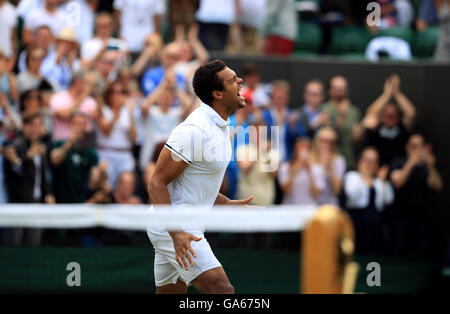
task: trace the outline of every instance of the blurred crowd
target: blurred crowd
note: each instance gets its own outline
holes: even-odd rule
[[[151,202],[145,189],[152,176],[157,158],[172,130],[200,105],[193,92],[192,80],[195,70],[210,59],[209,50],[227,50],[247,53],[290,54],[297,31],[297,13],[294,0],[212,1],[115,0],[111,2],[95,0],[20,0],[15,6],[8,1],[0,0],[0,193],[0,203],[95,204],[139,204]],[[399,253],[418,252],[425,246],[427,196],[442,189],[442,180],[436,167],[432,146],[415,128],[416,109],[402,90],[400,77],[394,74],[387,78],[379,97],[363,113],[351,102],[349,81],[343,76],[332,77],[328,83],[312,78],[304,87],[304,100],[290,99],[290,83],[283,80],[265,82],[257,63],[248,63],[241,69],[235,69],[244,79],[244,95],[248,105],[230,118],[233,129],[252,127],[248,138],[239,138],[233,132],[234,157],[228,168],[222,188],[223,193],[234,199],[256,195],[252,204],[267,206],[275,204],[321,205],[334,204],[347,209],[355,224],[358,250],[366,252],[388,247]],[[45,237],[41,229],[16,229],[1,230],[0,239],[5,245],[40,245]],[[387,24],[404,23],[395,5],[410,1],[378,1],[391,7],[383,10]],[[281,165],[276,170],[263,171],[263,166],[274,161]],[[278,127],[279,141],[273,141],[270,131],[272,127]],[[320,1],[323,6],[334,1]],[[249,157],[258,154],[257,162]],[[304,104],[293,110],[300,100]]]

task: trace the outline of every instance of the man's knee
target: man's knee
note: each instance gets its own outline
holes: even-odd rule
[[[234,294],[235,292],[234,288],[228,280],[222,280],[211,283],[211,285],[207,288],[209,294]]]

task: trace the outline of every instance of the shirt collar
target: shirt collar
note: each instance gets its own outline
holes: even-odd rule
[[[229,119],[226,121],[210,106],[202,102],[200,105],[200,107],[211,119],[213,121],[220,127],[222,128],[226,127],[230,125],[230,119]]]

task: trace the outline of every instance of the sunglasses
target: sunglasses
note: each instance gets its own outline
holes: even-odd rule
[[[335,139],[323,138],[319,138],[318,141],[322,143],[333,144],[337,143],[336,142],[336,140]]]

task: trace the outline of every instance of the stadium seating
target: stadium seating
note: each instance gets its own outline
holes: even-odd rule
[[[315,23],[307,22],[300,22],[297,39],[295,45],[295,55],[300,56],[310,56],[318,54],[320,48],[322,35],[319,27]]]
[[[404,40],[409,44],[411,45],[413,41],[413,37],[414,38],[412,29],[408,27],[393,27],[389,28],[381,29],[377,35],[377,37],[386,36],[399,38]]]
[[[413,48],[413,53],[416,58],[426,59],[427,58],[432,58],[434,55],[440,33],[440,27],[430,27],[422,31],[417,33],[415,37]]]
[[[332,39],[330,49],[330,53],[334,55],[364,55],[365,50],[368,44],[372,37],[369,30],[365,27],[351,26],[340,26],[333,29],[332,35]]]

